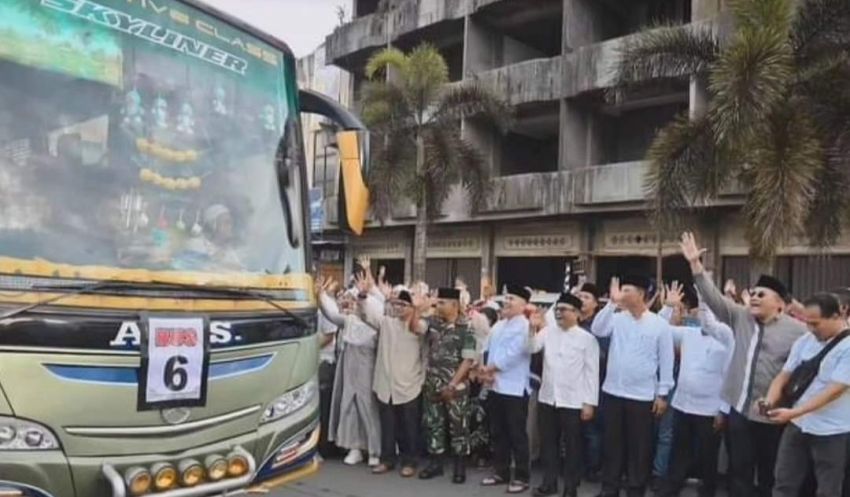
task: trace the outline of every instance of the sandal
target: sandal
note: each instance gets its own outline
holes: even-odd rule
[[[416,473],[416,469],[414,467],[410,466],[405,466],[402,468],[400,473],[402,477],[407,478],[413,477]]]
[[[371,468],[371,473],[375,475],[385,474],[393,470],[394,468],[393,466],[385,463],[381,463]]]
[[[507,480],[498,475],[494,474],[485,478],[481,482],[481,486],[495,486],[507,484]]]
[[[511,481],[507,488],[506,492],[509,494],[517,494],[525,492],[529,489],[529,483],[518,480],[513,480],[515,481]]]

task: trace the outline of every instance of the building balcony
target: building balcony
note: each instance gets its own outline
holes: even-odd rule
[[[595,166],[575,171],[575,180],[574,199],[576,205],[585,206],[633,202],[641,202],[645,199],[644,188],[644,178],[649,164],[645,161],[633,161]]]
[[[556,57],[530,60],[480,73],[474,77],[479,83],[505,98],[512,105],[559,100],[563,94],[562,83],[562,57]]]

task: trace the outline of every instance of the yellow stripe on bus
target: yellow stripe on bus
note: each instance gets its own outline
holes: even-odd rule
[[[49,304],[50,306],[65,307],[79,307],[118,310],[186,311],[191,312],[236,311],[273,311],[277,308],[270,303],[260,300],[205,299],[189,298],[178,299],[174,298],[157,298],[102,295],[67,295]],[[55,293],[8,291],[0,291],[0,303],[18,305],[26,305],[61,297],[63,293]],[[310,300],[290,301],[292,300],[274,301],[279,306],[288,309],[304,309],[315,307],[315,301],[311,296]]]
[[[156,271],[141,269],[127,269],[103,266],[78,266],[55,263],[43,260],[27,260],[4,257],[0,257],[0,274],[57,278],[104,280],[113,280],[148,283],[154,282],[163,283],[202,285],[217,287],[240,288],[284,289],[305,290],[312,294],[313,283],[311,275],[304,273],[297,273],[282,275],[268,275],[232,272],[233,273],[216,273],[181,271]]]

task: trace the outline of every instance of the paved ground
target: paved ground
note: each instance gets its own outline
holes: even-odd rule
[[[402,478],[396,473],[377,476],[371,475],[365,465],[353,467],[346,466],[337,461],[326,461],[317,475],[272,493],[272,497],[455,497],[492,497],[505,496],[504,487],[486,488],[480,486],[479,481],[488,474],[487,470],[471,469],[468,475],[468,482],[464,485],[452,485],[449,475],[430,481]],[[583,483],[579,492],[579,497],[593,497],[599,493],[598,485]],[[695,497],[696,493],[693,488],[688,488],[682,493],[682,497]],[[532,478],[535,484],[539,482],[539,475]],[[531,497],[531,492],[522,495]]]

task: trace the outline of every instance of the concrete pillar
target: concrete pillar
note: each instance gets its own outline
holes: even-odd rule
[[[583,46],[592,44],[601,40],[600,24],[602,20],[598,19],[598,10],[595,5],[600,0],[564,0],[563,9],[563,34],[562,53],[568,54]]]
[[[583,107],[579,101],[566,99],[561,101],[560,136],[560,170],[573,170],[587,167],[591,164],[592,140],[592,113]]]
[[[464,77],[470,77],[480,72],[488,70],[496,66],[496,45],[495,34],[485,25],[477,21],[471,16],[466,16],[465,21],[464,44],[463,71]]]

